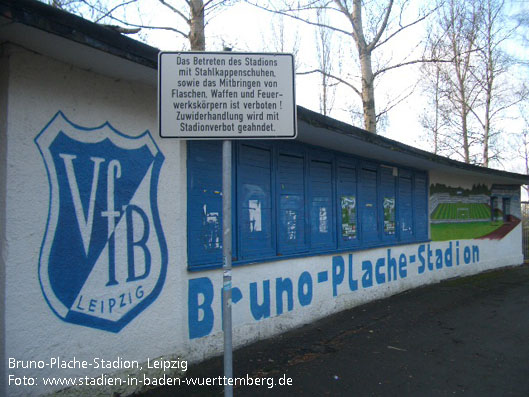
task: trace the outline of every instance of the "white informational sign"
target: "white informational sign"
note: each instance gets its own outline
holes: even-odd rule
[[[228,52],[215,53],[197,52],[161,52],[159,56],[158,89],[159,124],[160,136],[187,139],[246,139],[295,138],[297,134],[294,78],[294,60],[291,54],[234,53]]]

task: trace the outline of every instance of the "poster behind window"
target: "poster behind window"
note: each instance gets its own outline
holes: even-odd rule
[[[344,241],[352,240],[356,238],[357,234],[356,225],[356,201],[355,196],[342,196],[341,199],[342,226],[342,237]]]
[[[383,202],[384,214],[384,231],[386,235],[395,235],[395,198],[389,198],[385,197]]]

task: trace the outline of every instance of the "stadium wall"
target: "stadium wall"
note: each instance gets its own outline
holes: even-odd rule
[[[157,132],[156,86],[97,73],[12,44],[2,44],[2,87],[7,90],[1,104],[6,126],[2,133],[1,175],[5,175],[2,219],[2,258],[5,268],[4,360],[5,368],[3,396],[39,396],[60,391],[62,395],[127,395],[181,375],[184,364],[200,361],[221,353],[223,345],[221,310],[222,268],[189,271],[188,227],[199,227],[201,220],[188,215],[187,142],[160,139]],[[379,246],[357,247],[239,264],[233,271],[233,339],[236,347],[298,327],[339,311],[423,285],[522,262],[520,225],[500,239],[450,239],[446,241],[380,242]],[[440,183],[471,188],[474,180],[430,172],[429,183]],[[170,369],[152,364],[169,362],[181,365]],[[77,385],[67,388],[61,381],[76,379]],[[95,384],[96,379],[112,379],[113,383]],[[490,185],[501,183],[500,179],[482,181]],[[389,176],[400,166],[394,161]],[[427,170],[418,170],[417,175],[427,175]]]

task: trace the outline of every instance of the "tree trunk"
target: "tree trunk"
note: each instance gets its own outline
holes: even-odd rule
[[[466,96],[467,88],[465,83],[466,79],[466,72],[461,71],[460,64],[456,62],[456,71],[458,82],[459,99],[460,103],[461,132],[463,140],[462,145],[463,143],[464,163],[470,163],[470,147],[468,133],[468,119],[469,109],[467,103],[467,98]]]
[[[204,28],[205,24],[204,7],[203,0],[190,0],[190,32],[189,36],[190,46],[192,51],[205,51],[205,33]]]
[[[463,140],[464,158],[464,162],[468,164],[470,164],[469,144],[468,133],[468,111],[465,104],[463,104],[462,116],[462,128]]]
[[[522,134],[523,134],[523,140],[524,154],[525,168],[525,172],[528,176],[529,174],[529,149],[528,151],[529,142],[527,139],[527,132],[524,131]]]
[[[490,129],[490,102],[488,98],[485,113],[484,137],[483,138],[483,166],[488,167],[489,165],[489,151]]]
[[[327,116],[327,79],[325,74],[322,74],[322,111],[323,115]]]
[[[439,136],[440,122],[439,118],[440,108],[440,72],[439,65],[435,64],[436,69],[435,92],[435,104],[434,139],[434,154],[438,155],[439,151]]]
[[[491,122],[491,111],[495,74],[493,59],[498,57],[494,52],[492,40],[493,40],[493,26],[495,22],[493,15],[490,0],[487,5],[486,26],[486,43],[487,45],[485,55],[486,55],[485,80],[486,85],[485,94],[485,111],[483,127],[484,131],[483,136],[483,166],[488,167],[489,165],[489,146]]]
[[[459,93],[461,110],[460,109],[461,125],[461,131],[463,140],[463,144],[464,162],[468,164],[470,163],[470,147],[468,133],[468,118],[469,110],[467,104],[466,91],[466,87],[464,78],[460,74],[460,70],[458,70]]]
[[[362,81],[362,100],[364,120],[364,126],[366,130],[375,134],[377,133],[376,128],[375,96],[374,91],[374,80],[371,61],[371,53],[368,51],[364,51],[360,54],[360,58]]]
[[[357,47],[360,63],[362,83],[361,86],[361,96],[363,109],[364,123],[364,128],[368,131],[376,134],[376,118],[375,105],[374,82],[374,77],[372,69],[371,56],[372,49],[367,43],[364,35],[362,19],[362,0],[353,0],[353,12],[350,16],[350,20],[353,28],[353,37]]]

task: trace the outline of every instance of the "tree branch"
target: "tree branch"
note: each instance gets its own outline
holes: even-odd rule
[[[160,3],[165,6],[178,15],[185,20],[185,21],[188,25],[190,23],[190,19],[187,17],[179,10],[164,0],[159,0]]]
[[[370,52],[373,50],[380,39],[387,26],[389,18],[392,8],[394,0],[390,0],[390,1],[386,9],[386,11],[383,22],[375,36],[371,42],[368,46],[368,51]]]
[[[438,7],[436,7],[428,13],[423,16],[420,18],[406,25],[402,26],[387,37],[383,40],[377,43],[373,48],[374,49],[375,49],[383,45],[404,30],[421,22],[428,18],[429,16],[433,14]]]
[[[389,66],[384,68],[380,69],[373,73],[374,77],[375,77],[384,73],[390,70],[405,66],[407,66],[420,63],[449,63],[453,61],[451,60],[435,59],[418,59],[416,60],[408,61]]]
[[[319,73],[324,75],[330,78],[334,79],[350,88],[357,94],[361,97],[361,92],[355,86],[343,79],[334,75],[327,73],[320,69],[314,69],[314,70],[302,72],[296,72],[296,75],[305,75],[315,73]]]
[[[155,26],[139,24],[130,23],[120,19],[111,15],[107,17],[125,25],[135,27],[147,29],[156,29],[163,30],[172,31],[181,35],[188,40],[189,36],[189,35],[177,29],[172,27],[162,26]]]
[[[112,8],[112,9],[105,12],[103,10],[99,10],[100,12],[104,12],[104,15],[103,15],[95,20],[94,19],[94,23],[97,23],[111,14],[117,9],[125,6],[132,3],[136,2],[138,0],[131,0],[119,4]]]
[[[405,95],[398,98],[392,103],[388,104],[385,109],[376,115],[377,119],[379,118],[386,113],[387,113],[402,102],[412,95],[415,91],[415,89],[419,83],[420,82],[416,82],[412,89]]]
[[[319,27],[323,27],[328,29],[334,31],[350,36],[352,35],[352,33],[332,26],[311,21],[305,18],[290,14],[289,12],[293,12],[296,10],[285,10],[287,11],[280,10],[270,9],[249,1],[248,4],[249,4],[257,8],[268,12],[286,16],[295,20],[297,20],[310,25]]]

